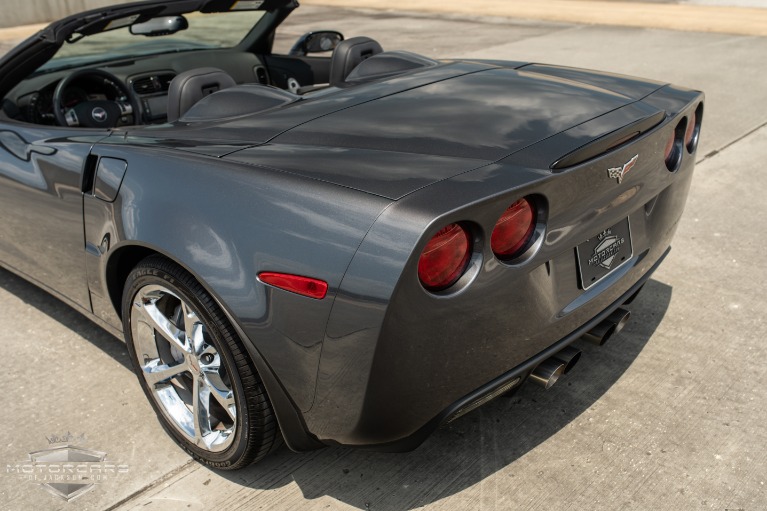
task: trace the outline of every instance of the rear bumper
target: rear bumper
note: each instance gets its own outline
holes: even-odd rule
[[[628,262],[585,291],[579,286],[574,248],[582,234],[546,255],[526,271],[512,272],[507,267],[493,267],[485,261],[471,285],[455,296],[427,296],[415,282],[399,282],[390,301],[338,296],[335,311],[345,310],[344,323],[331,323],[324,344],[314,406],[304,414],[308,431],[323,443],[398,451],[415,448],[428,434],[462,408],[489,395],[518,377],[525,377],[538,363],[579,338],[629,299],[647,281],[666,256],[683,209],[692,174],[691,168],[674,183],[627,213],[621,212],[604,220],[605,226],[587,228],[597,232],[626,215],[631,219],[634,253]],[[348,332],[337,335],[342,326]],[[357,327],[367,322],[368,328]]]
[[[405,452],[413,450],[421,444],[438,428],[486,403],[508,391],[521,385],[533,369],[542,362],[578,340],[639,292],[671,250],[670,246],[648,271],[613,303],[580,327],[539,353],[452,403],[436,416],[410,435],[387,443],[363,445],[359,447],[380,452]],[[338,444],[338,442],[325,441],[329,444]]]

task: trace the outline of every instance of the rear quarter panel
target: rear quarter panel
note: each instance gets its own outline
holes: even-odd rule
[[[95,314],[114,324],[119,322],[110,293],[108,278],[110,259],[133,246],[146,247],[165,255],[189,270],[220,303],[266,361],[299,410],[311,407],[324,329],[337,289],[355,250],[374,220],[390,201],[335,186],[273,170],[159,148],[135,147],[119,145],[97,145],[94,154],[127,160],[128,168],[117,198],[112,204],[87,195],[85,202],[86,243],[98,247],[106,236],[110,238],[109,249],[102,256],[89,251],[89,279]],[[320,278],[329,284],[329,294],[324,300],[314,300],[264,285],[256,279],[260,271],[284,272]]]

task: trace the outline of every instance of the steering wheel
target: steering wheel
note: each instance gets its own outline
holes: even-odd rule
[[[98,69],[84,69],[75,72],[62,79],[58,84],[53,95],[53,110],[57,123],[62,126],[74,127],[78,126],[96,128],[111,128],[121,125],[137,123],[139,109],[135,99],[125,84],[111,73]],[[94,78],[106,87],[111,86],[118,92],[118,97],[114,100],[89,100],[83,101],[69,108],[64,105],[65,93],[69,85],[85,76]]]

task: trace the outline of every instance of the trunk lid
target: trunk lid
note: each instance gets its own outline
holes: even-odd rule
[[[614,91],[556,76],[506,68],[493,68],[422,85],[344,108],[301,124],[273,138],[269,144],[237,151],[224,158],[277,168],[396,200],[420,188],[501,159],[545,139],[634,102],[634,98]]]
[[[565,78],[520,70],[500,68],[488,70],[447,79],[350,107],[300,125],[275,138],[272,142],[393,151],[495,161],[538,141],[633,102],[634,98],[589,84],[576,82]]]

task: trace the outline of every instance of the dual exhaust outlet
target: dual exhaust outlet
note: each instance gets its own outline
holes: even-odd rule
[[[581,355],[581,351],[575,347],[567,346],[557,353],[539,364],[528,377],[531,381],[547,389],[554,385],[560,376],[568,373],[578,361]],[[622,308],[618,308],[595,327],[580,338],[599,346],[603,345],[614,335],[621,331],[630,318],[630,312]]]

